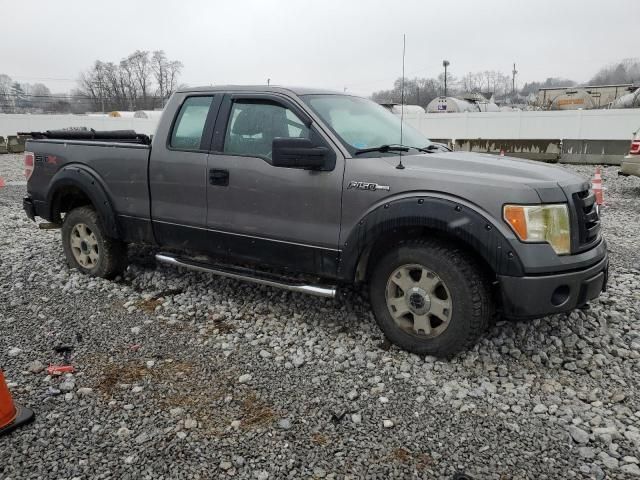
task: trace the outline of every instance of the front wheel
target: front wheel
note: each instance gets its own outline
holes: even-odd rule
[[[370,300],[377,323],[390,341],[404,349],[420,355],[449,356],[474,344],[487,327],[491,314],[491,298],[489,286],[473,257],[458,248],[453,248],[435,240],[415,240],[402,244],[382,258],[374,267],[370,287]]]
[[[89,275],[103,278],[112,279],[123,271],[127,264],[127,245],[123,242],[106,236],[99,217],[94,209],[88,206],[72,209],[65,217],[61,231],[64,252],[69,266]]]

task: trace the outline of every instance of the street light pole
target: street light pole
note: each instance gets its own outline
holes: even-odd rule
[[[447,94],[447,68],[450,64],[451,63],[447,60],[443,60],[442,64],[444,68],[444,95],[446,98]]]

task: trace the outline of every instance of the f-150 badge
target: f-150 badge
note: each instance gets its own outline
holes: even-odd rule
[[[382,185],[375,183],[366,182],[358,181],[351,181],[348,185],[348,189],[356,189],[370,191],[374,191],[378,190],[389,191],[391,186],[386,185]]]

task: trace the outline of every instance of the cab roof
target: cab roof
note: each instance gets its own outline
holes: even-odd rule
[[[344,93],[325,89],[302,87],[266,86],[268,85],[220,85],[218,86],[186,87],[177,90],[177,93],[200,92],[214,92],[218,91],[231,92],[268,92],[301,95],[324,94],[345,95]]]

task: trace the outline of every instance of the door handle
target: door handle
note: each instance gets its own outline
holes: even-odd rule
[[[209,172],[209,182],[211,185],[228,186],[229,184],[229,171],[220,169],[211,169]]]

